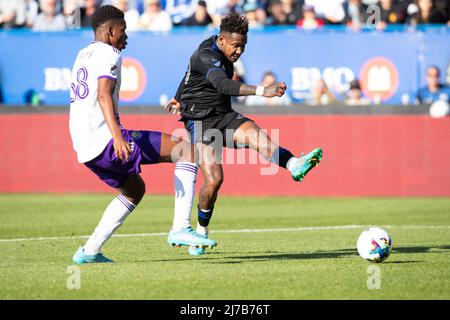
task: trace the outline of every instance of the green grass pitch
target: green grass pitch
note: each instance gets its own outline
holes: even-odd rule
[[[72,266],[71,257],[77,248],[94,229],[112,195],[0,195],[0,299],[267,299],[450,299],[450,198],[373,198],[369,199],[220,197],[212,220],[210,237],[218,241],[219,246],[200,257],[189,256],[186,248],[173,248],[167,245],[166,238],[173,216],[173,197],[147,195],[118,232],[121,237],[113,237],[104,248],[105,255],[115,260],[114,264]],[[394,250],[384,263],[372,264],[361,259],[356,252],[356,240],[367,225],[385,227],[393,238]]]

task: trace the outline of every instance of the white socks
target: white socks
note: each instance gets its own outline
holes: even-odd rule
[[[286,165],[286,167],[288,170],[288,171],[292,172],[293,168],[294,169],[297,164],[298,158],[295,157],[291,157],[288,161]]]
[[[207,235],[208,233],[208,227],[205,227],[201,226],[198,222],[197,225],[196,232],[202,235]]]
[[[179,231],[190,226],[190,217],[195,190],[196,177],[198,169],[198,165],[190,162],[178,162],[176,165],[174,175],[175,200],[174,211],[174,218],[172,231]]]
[[[116,229],[120,227],[129,214],[135,209],[136,205],[131,202],[124,196],[120,194],[109,204],[104,213],[103,216],[95,230],[84,246],[84,253],[87,255],[93,255],[98,253],[101,249],[104,244],[112,235]]]

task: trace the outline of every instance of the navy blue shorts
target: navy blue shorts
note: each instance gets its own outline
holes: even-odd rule
[[[231,148],[236,148],[232,142],[232,137],[235,131],[242,125],[247,122],[252,120],[239,113],[231,110],[230,112],[210,117],[200,120],[184,120],[185,128],[189,132],[191,141],[192,144],[201,143],[208,145],[213,143],[217,137],[222,137],[222,145]]]

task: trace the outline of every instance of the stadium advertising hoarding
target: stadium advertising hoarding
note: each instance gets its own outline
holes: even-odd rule
[[[265,71],[272,71],[289,86],[288,94],[294,102],[303,102],[311,97],[311,92],[317,79],[323,78],[331,89],[338,95],[347,89],[349,81],[359,78],[363,91],[375,103],[403,104],[412,103],[418,88],[424,84],[425,68],[430,65],[436,65],[445,71],[449,62],[450,32],[385,32],[366,32],[362,33],[323,31],[309,33],[295,30],[279,30],[272,32],[250,32],[246,51],[241,60],[245,79],[248,83],[257,84]],[[0,78],[4,103],[12,105],[21,105],[35,97],[46,105],[67,105],[69,101],[71,67],[77,52],[92,40],[92,32],[88,30],[75,30],[61,33],[0,32]],[[196,31],[167,34],[153,34],[145,32],[130,33],[129,45],[123,53],[122,84],[121,100],[125,105],[161,105],[175,93],[178,85],[187,67],[186,62],[199,43],[215,31]]]

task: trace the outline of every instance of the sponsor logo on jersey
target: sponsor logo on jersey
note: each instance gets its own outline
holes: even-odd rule
[[[220,60],[216,59],[212,59],[213,65],[217,67],[220,67],[221,63]]]
[[[118,69],[117,65],[111,65],[110,73],[114,76],[117,76]]]

